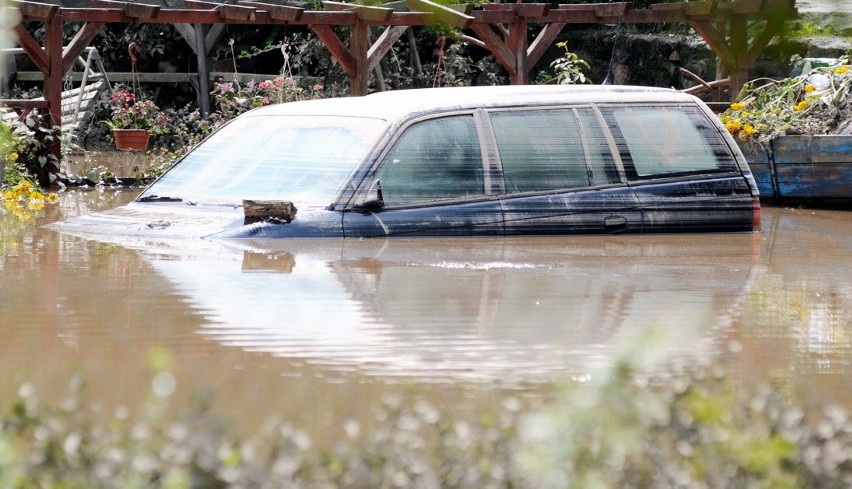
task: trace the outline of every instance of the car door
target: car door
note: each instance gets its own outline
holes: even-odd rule
[[[681,105],[662,106],[622,105],[601,108],[617,146],[629,181],[643,209],[643,232],[752,230],[754,199],[749,182],[739,169],[732,153],[715,126],[698,107]]]
[[[344,233],[346,237],[360,237],[402,235],[409,236],[439,236],[502,235],[502,215],[498,199],[490,192],[490,172],[485,168],[479,128],[472,113],[421,120],[405,127],[364,183],[355,198],[356,203],[345,210],[343,216]]]
[[[571,234],[639,231],[641,227],[641,213],[634,194],[624,181],[622,172],[613,153],[614,146],[602,126],[601,117],[591,106],[570,108],[552,108],[494,111],[489,114],[488,123],[493,134],[502,176],[503,192],[501,199],[504,215],[504,227],[507,235],[524,234]]]

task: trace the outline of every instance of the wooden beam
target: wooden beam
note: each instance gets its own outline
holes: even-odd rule
[[[105,25],[104,23],[90,22],[83,25],[63,51],[61,58],[61,63],[63,75],[69,71],[75,61],[89,45],[100,32]]]
[[[754,63],[775,35],[780,32],[786,20],[783,18],[775,18],[768,21],[764,28],[752,41],[748,49],[745,62],[750,66]]]
[[[343,70],[351,77],[355,76],[356,70],[356,63],[354,58],[347,48],[340,40],[330,25],[318,24],[320,25],[310,25],[311,28],[320,39],[332,55],[340,64]]]
[[[389,26],[372,45],[367,53],[368,65],[370,70],[374,69],[391,48],[396,41],[408,30],[409,26]]]
[[[536,65],[556,39],[567,23],[553,23],[548,23],[538,34],[533,42],[530,46],[527,53],[528,65],[530,68]]]
[[[724,36],[708,21],[696,21],[689,22],[697,32],[701,35],[711,48],[717,55],[724,66],[730,71],[736,70],[736,56],[728,44]]]
[[[515,54],[511,51],[500,37],[496,34],[491,26],[486,24],[475,23],[470,26],[474,31],[485,44],[488,50],[494,55],[497,60],[509,73],[510,77],[516,76],[516,65]]]
[[[39,109],[48,107],[48,102],[43,99],[0,99],[0,106],[12,109],[27,110]]]
[[[47,55],[43,49],[24,27],[19,23],[14,27],[14,31],[18,45],[22,48],[40,71],[46,75],[49,71],[49,61]]]

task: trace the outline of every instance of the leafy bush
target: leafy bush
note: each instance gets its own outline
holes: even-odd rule
[[[789,134],[819,135],[832,133],[838,130],[852,132],[850,127],[842,127],[852,116],[852,71],[847,59],[839,66],[819,67],[796,76],[782,80],[755,80],[746,84],[736,102],[720,116],[728,131],[741,141],[766,142],[778,136]]]
[[[169,398],[176,388],[167,350],[153,350],[151,394],[136,420],[125,411],[107,420],[85,400],[81,381],[74,379],[69,397],[58,406],[44,406],[29,383],[20,387],[19,396],[0,416],[0,486],[18,488],[55,487],[111,488],[116,487],[208,488],[231,487],[447,487],[459,488],[510,487],[710,487],[849,487],[852,482],[852,422],[844,411],[831,407],[809,424],[802,409],[785,404],[771,389],[763,388],[745,398],[735,393],[720,370],[709,367],[653,375],[642,373],[625,358],[592,376],[592,381],[569,384],[558,398],[542,407],[525,406],[519,398],[508,396],[490,412],[479,413],[477,422],[452,416],[424,399],[387,396],[374,410],[369,432],[353,419],[342,420],[336,442],[330,447],[320,447],[300,428],[280,419],[269,419],[256,434],[246,437],[226,432],[224,421],[211,415],[203,403],[179,420],[166,420]]]

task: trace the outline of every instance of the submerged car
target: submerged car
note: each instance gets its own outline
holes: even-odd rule
[[[510,86],[425,89],[385,92],[359,97],[296,102],[259,108],[237,117],[197,146],[143,192],[134,202],[116,209],[75,219],[60,226],[95,233],[222,238],[242,238],[515,235],[641,232],[751,231],[759,227],[760,207],[757,187],[738,146],[708,107],[695,97],[667,89],[618,86]]]

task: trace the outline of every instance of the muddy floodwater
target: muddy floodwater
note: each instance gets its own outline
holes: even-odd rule
[[[100,242],[42,228],[50,222],[119,205],[132,199],[138,191],[70,191],[32,220],[22,221],[7,212],[0,219],[0,399],[12,399],[20,382],[33,382],[46,398],[62,399],[72,374],[81,374],[87,384],[87,396],[108,407],[137,406],[148,394],[152,374],[145,359],[155,346],[171,351],[179,404],[210,392],[214,409],[238,424],[250,424],[272,413],[319,431],[346,416],[360,416],[380,396],[415,392],[459,410],[495,402],[508,392],[529,398],[546,397],[553,385],[586,378],[642,335],[657,335],[654,355],[678,362],[711,361],[727,368],[738,386],[769,381],[791,400],[815,407],[830,402],[852,407],[852,212],[764,208],[762,232],[750,234],[443,239],[301,240],[233,242]]]

